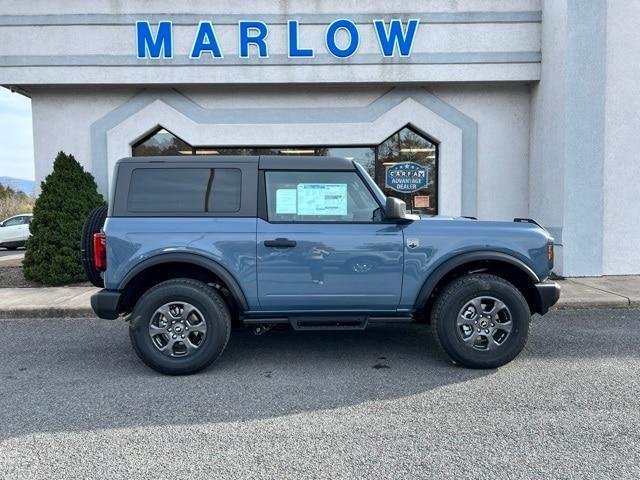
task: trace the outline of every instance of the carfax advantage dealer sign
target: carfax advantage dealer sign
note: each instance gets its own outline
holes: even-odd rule
[[[383,20],[373,20],[373,25],[381,57],[410,57],[420,19],[392,19],[387,21]],[[160,21],[153,27],[149,21],[141,20],[136,22],[137,59],[173,59],[174,29],[171,20]],[[344,59],[356,55],[362,38],[356,22],[339,17],[327,25],[324,36],[326,52],[337,58]],[[242,20],[238,22],[237,50],[239,59],[258,58],[269,58],[269,24],[258,20]],[[214,22],[207,20],[201,20],[192,41],[189,58],[193,59],[208,58],[212,60],[223,58],[225,50],[230,45],[223,45],[217,38]],[[287,22],[287,53],[289,59],[304,58],[315,58],[316,49],[309,47],[301,37],[299,21],[290,18]]]
[[[419,164],[412,162],[403,162],[386,168],[386,187],[401,193],[412,193],[426,187],[428,180],[428,173],[426,168]]]

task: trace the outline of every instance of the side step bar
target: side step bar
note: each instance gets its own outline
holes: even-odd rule
[[[339,330],[364,330],[370,324],[399,323],[411,323],[416,320],[410,316],[366,316],[362,315],[332,316],[310,316],[297,315],[289,317],[265,318],[242,318],[243,324],[252,326],[261,325],[284,325],[289,324],[294,330],[301,331],[305,331],[314,330],[318,331]]]

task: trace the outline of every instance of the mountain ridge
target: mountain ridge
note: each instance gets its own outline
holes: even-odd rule
[[[0,184],[10,187],[15,190],[19,190],[29,195],[33,195],[35,185],[35,181],[26,179],[22,179],[8,176],[0,176]]]

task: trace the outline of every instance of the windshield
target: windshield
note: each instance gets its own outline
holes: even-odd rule
[[[373,181],[365,169],[359,163],[354,161],[353,163],[358,171],[362,174],[362,176],[366,181],[372,190],[374,194],[380,203],[380,204],[384,206],[386,202],[386,197],[382,191],[379,187],[376,182]]]

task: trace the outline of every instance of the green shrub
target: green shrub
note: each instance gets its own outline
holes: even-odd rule
[[[86,280],[81,261],[80,242],[82,229],[85,218],[93,208],[104,204],[103,198],[97,191],[97,187],[93,176],[84,170],[72,155],[59,152],[54,162],[53,171],[41,184],[41,192],[35,203],[33,210],[33,218],[30,228],[32,235],[27,242],[27,248],[23,263],[25,278],[49,285],[62,285]]]

